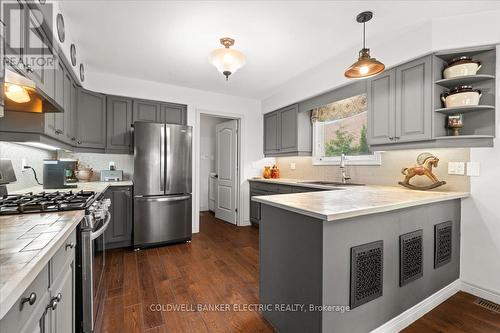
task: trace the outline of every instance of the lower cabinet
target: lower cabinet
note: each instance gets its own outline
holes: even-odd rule
[[[105,197],[111,200],[110,212],[111,216],[111,222],[105,232],[105,236],[106,248],[112,248],[127,247],[132,245],[132,224],[133,214],[132,209],[133,205],[132,198],[132,188],[128,186],[111,186],[105,193]]]
[[[60,248],[7,313],[0,321],[0,332],[8,332],[31,333],[35,332],[44,333],[75,333],[75,255],[76,229],[63,244]]]

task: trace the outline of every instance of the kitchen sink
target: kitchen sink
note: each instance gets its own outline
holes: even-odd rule
[[[363,186],[366,184],[354,183],[345,183],[339,182],[321,181],[304,181],[298,183],[314,185],[331,186]]]

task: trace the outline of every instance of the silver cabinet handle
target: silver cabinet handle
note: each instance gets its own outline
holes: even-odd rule
[[[66,251],[68,248],[70,249],[73,249],[75,247],[75,243],[73,242],[69,242],[71,243],[67,243],[65,246]]]
[[[396,140],[399,140],[401,138],[397,136],[393,138]]]
[[[62,300],[62,294],[60,293],[59,292],[56,296],[52,297],[49,303],[46,308],[46,310],[52,309],[50,310],[56,310],[59,302]]]
[[[27,297],[23,297],[21,300],[21,306],[22,306],[26,303],[30,304],[28,305],[32,305],[36,302],[37,296],[35,292],[33,292]]]
[[[82,142],[78,140],[77,139],[77,144],[82,144]]]
[[[56,129],[55,132],[55,134],[59,135],[63,133],[63,131],[59,129]]]
[[[391,140],[394,140],[394,137],[390,136],[389,139],[389,140],[393,141]]]

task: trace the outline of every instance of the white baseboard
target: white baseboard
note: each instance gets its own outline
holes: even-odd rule
[[[251,224],[250,220],[244,220],[238,225],[241,226],[247,226],[251,225]]]
[[[495,303],[500,304],[500,295],[494,292],[487,290],[466,282],[462,281],[461,284],[461,290],[465,292],[469,293],[473,295],[490,301]]]
[[[458,279],[448,285],[399,315],[372,331],[370,333],[397,333],[427,313],[460,290],[461,286],[461,281]]]

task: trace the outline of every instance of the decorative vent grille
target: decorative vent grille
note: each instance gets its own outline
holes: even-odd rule
[[[451,261],[452,247],[452,221],[448,221],[435,225],[435,243],[434,248],[435,252],[434,259],[434,269],[438,268],[450,262]]]
[[[383,240],[378,241],[357,246],[351,248],[351,269],[350,292],[350,308],[352,309],[363,304],[382,296],[383,284]]]
[[[495,303],[481,298],[477,298],[474,303],[477,305],[478,305],[489,310],[500,314],[500,305]]]
[[[423,276],[423,230],[418,230],[413,232],[407,233],[400,236],[400,287],[401,287]]]

